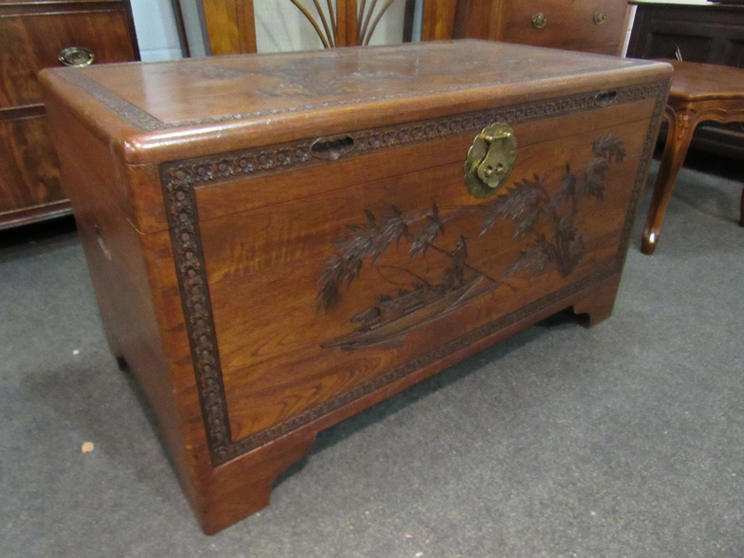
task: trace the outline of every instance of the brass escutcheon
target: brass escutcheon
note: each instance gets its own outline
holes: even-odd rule
[[[484,198],[495,194],[506,182],[512,171],[517,154],[517,141],[513,129],[507,124],[498,122],[484,128],[475,138],[473,143],[468,152],[464,170],[464,180],[469,192],[477,198]]]
[[[91,65],[95,61],[95,56],[93,52],[87,48],[74,46],[63,49],[58,56],[58,60],[65,66],[80,67]]]
[[[546,26],[547,20],[544,14],[541,12],[534,15],[531,20],[533,26],[538,29],[541,29]]]
[[[603,24],[606,20],[607,18],[605,13],[600,11],[595,14],[593,19],[595,24],[599,25]]]

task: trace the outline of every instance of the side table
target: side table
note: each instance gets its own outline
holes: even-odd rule
[[[678,173],[683,164],[694,132],[699,123],[706,121],[715,121],[721,123],[744,122],[744,69],[708,64],[678,61],[668,61],[675,67],[665,114],[669,127],[665,146],[643,234],[641,250],[646,255],[653,254],[659,239],[662,222]],[[740,225],[744,226],[744,192],[741,203]]]

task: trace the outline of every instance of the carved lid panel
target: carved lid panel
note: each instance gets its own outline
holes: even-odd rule
[[[370,127],[493,107],[499,104],[552,97],[559,93],[573,93],[600,83],[628,84],[658,74],[658,63],[557,51],[500,43],[473,41],[456,41],[374,48],[348,48],[306,53],[216,57],[161,63],[111,65],[81,69],[58,70],[42,78],[73,106],[78,106],[88,123],[106,136],[130,139],[125,156],[130,162],[156,162],[201,154],[224,151],[252,145],[264,145],[300,138],[347,132],[350,127]]]

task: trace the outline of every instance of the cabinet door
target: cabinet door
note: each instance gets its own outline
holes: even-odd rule
[[[41,103],[41,95],[36,76],[41,69],[60,65],[59,56],[64,49],[71,47],[80,47],[90,50],[95,56],[94,63],[131,61],[136,58],[132,39],[129,30],[128,13],[119,6],[104,9],[46,13],[25,13],[0,11],[0,108]]]
[[[0,228],[21,220],[31,221],[48,212],[65,211],[69,207],[62,189],[56,154],[48,135],[46,116],[44,114],[10,120],[0,120],[0,208]]]
[[[635,20],[628,51],[628,57],[681,59],[686,61],[718,64],[739,67],[744,67],[744,8],[736,7],[722,7],[712,6],[639,6]]]

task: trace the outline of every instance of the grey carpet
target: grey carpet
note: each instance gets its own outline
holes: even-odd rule
[[[656,255],[650,258],[638,252],[639,218],[614,315],[589,331],[568,317],[555,317],[321,434],[310,457],[287,473],[274,490],[270,507],[211,538],[201,534],[137,395],[107,350],[80,246],[73,231],[19,240],[0,249],[0,551],[2,557],[455,557],[744,557],[744,385],[742,355],[744,324],[744,230],[736,225],[741,183],[685,169],[679,179]],[[93,452],[81,454],[82,442],[94,442]]]

